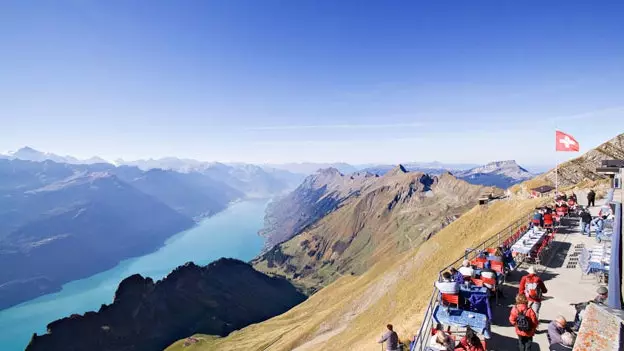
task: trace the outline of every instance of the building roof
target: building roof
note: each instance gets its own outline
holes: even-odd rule
[[[533,191],[541,193],[547,193],[555,189],[554,187],[546,185],[531,189]]]

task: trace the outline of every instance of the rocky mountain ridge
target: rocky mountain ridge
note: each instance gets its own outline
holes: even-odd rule
[[[457,177],[473,184],[492,186],[495,186],[504,189],[521,182],[534,177],[534,175],[520,166],[513,160],[507,160],[503,161],[497,161],[493,162],[467,170],[452,173]]]
[[[366,173],[362,174],[344,175],[334,169],[323,170],[307,178],[304,184],[274,205],[268,211],[280,226],[269,228],[264,235],[279,235],[272,242],[283,241],[253,261],[255,267],[262,271],[285,276],[304,287],[313,291],[331,282],[341,275],[362,273],[382,256],[396,254],[422,242],[457,218],[464,212],[476,204],[479,196],[499,191],[495,188],[472,185],[446,172],[438,177],[419,172],[408,172],[401,164],[381,177]]]
[[[104,305],[96,312],[88,312],[83,315],[75,315],[52,322],[48,326],[48,334],[34,335],[25,351],[109,350],[122,351],[146,351],[161,350],[177,339],[197,333],[225,336],[232,331],[269,318],[284,312],[306,298],[284,279],[269,277],[255,270],[247,264],[233,259],[221,259],[202,267],[189,263],[175,269],[164,279],[157,282],[139,275],[133,275],[120,282],[111,305]]]

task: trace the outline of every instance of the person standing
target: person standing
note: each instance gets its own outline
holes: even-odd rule
[[[536,315],[539,315],[539,311],[541,307],[542,295],[548,291],[542,279],[536,274],[534,266],[530,266],[527,271],[528,274],[522,277],[519,287],[519,294],[525,295],[528,300],[528,304],[530,308],[534,311]]]
[[[589,191],[587,195],[588,205],[588,207],[592,207],[595,206],[595,197],[596,195],[593,189]]]
[[[387,327],[388,331],[383,335],[382,336],[378,343],[382,343],[382,344],[387,341],[386,348],[387,351],[396,351],[400,350],[398,345],[399,341],[397,333],[393,330],[393,325],[388,323]]]
[[[536,314],[532,309],[528,307],[528,302],[527,297],[523,294],[519,294],[516,298],[515,305],[512,309],[509,317],[509,321],[515,328],[516,333],[518,337],[518,341],[519,351],[530,351],[532,347],[533,335],[534,337],[539,322]]]
[[[588,234],[586,235],[591,236],[591,227],[592,217],[588,209],[585,209],[581,214],[581,223],[582,235]]]

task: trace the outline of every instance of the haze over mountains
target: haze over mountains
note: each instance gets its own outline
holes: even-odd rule
[[[0,309],[58,290],[63,283],[88,276],[113,267],[122,259],[144,254],[157,249],[170,236],[191,227],[200,219],[224,210],[231,202],[246,198],[275,196],[293,188],[293,179],[299,177],[282,171],[269,173],[256,166],[249,172],[236,172],[229,168],[211,168],[209,172],[181,172],[159,169],[142,170],[132,166],[116,166],[107,163],[85,164],[60,163],[46,159],[51,156],[26,148],[0,161],[0,265],[13,269],[0,271]],[[18,155],[42,161],[37,162],[17,159]]]

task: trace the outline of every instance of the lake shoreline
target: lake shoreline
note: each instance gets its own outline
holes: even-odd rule
[[[46,325],[55,320],[74,314],[83,314],[89,311],[98,310],[102,304],[110,304],[120,281],[134,273],[160,280],[178,266],[191,261],[203,266],[221,257],[234,257],[248,262],[259,254],[264,242],[263,238],[257,234],[262,227],[266,205],[270,199],[251,199],[232,203],[225,210],[203,219],[194,226],[170,236],[158,247],[143,255],[121,260],[111,268],[83,278],[73,280],[62,285],[60,290],[45,294],[0,311],[0,328],[7,332],[0,339],[0,349],[7,351],[23,350],[33,333],[44,333]]]

